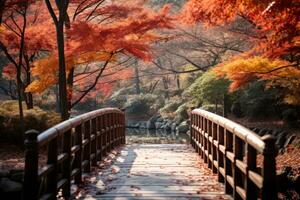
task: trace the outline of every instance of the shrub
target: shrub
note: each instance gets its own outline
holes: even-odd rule
[[[126,112],[127,114],[138,115],[149,115],[153,114],[152,106],[161,100],[158,97],[158,96],[150,94],[141,94],[139,95],[133,95],[129,96],[126,103],[125,104]]]
[[[246,88],[243,90],[241,96],[239,100],[241,104],[243,113],[248,117],[255,119],[271,117],[278,116],[276,110],[278,110],[278,91],[275,89],[269,88],[271,89],[267,89],[265,88],[265,84],[263,81],[259,81],[251,84]]]
[[[13,141],[17,140],[21,138],[21,130],[19,118],[19,109],[17,101],[5,101],[0,104],[0,124],[1,132],[0,137],[1,141]],[[35,129],[41,132],[45,130],[50,127],[51,127],[60,122],[60,115],[54,112],[47,111],[43,110],[38,107],[34,107],[33,109],[28,110],[24,110],[24,119],[25,131],[31,129]],[[25,108],[25,103],[24,106]]]
[[[234,102],[231,108],[231,111],[233,115],[239,118],[242,117],[242,110],[240,102],[236,101],[237,102]]]
[[[283,111],[282,114],[282,118],[285,123],[286,124],[290,127],[296,127],[297,125],[298,115],[296,110],[294,109],[287,109]]]
[[[188,108],[186,105],[187,104],[181,104],[183,105],[179,106],[175,112],[176,115],[175,120],[176,123],[180,123],[185,120],[189,118],[188,111],[187,112]]]
[[[164,118],[166,118],[173,119],[176,115],[175,111],[182,105],[183,101],[180,97],[176,96],[177,97],[173,97],[167,102],[166,102],[165,106],[159,110],[160,115]]]
[[[215,73],[211,71],[208,71],[197,78],[194,82],[184,93],[185,96],[189,96],[191,97],[198,102],[206,103],[207,104],[222,103],[224,95],[227,94],[229,83],[229,81],[223,78],[221,78],[217,77]]]
[[[207,104],[205,105],[204,105],[200,108],[202,109],[210,112],[215,113],[219,115],[223,115],[223,106],[221,105],[217,105],[217,113],[216,110],[216,105],[214,104]]]

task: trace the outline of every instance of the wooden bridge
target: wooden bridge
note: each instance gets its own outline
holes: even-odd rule
[[[91,181],[83,186],[87,194],[78,199],[233,199],[259,199],[270,200],[277,199],[276,184],[275,152],[274,139],[270,136],[259,137],[251,131],[227,119],[200,109],[193,110],[191,114],[190,139],[191,145],[167,144],[162,145],[154,144],[139,144],[125,145],[125,116],[122,111],[112,108],[107,108],[94,111],[63,122],[40,134],[32,130],[27,132],[25,143],[26,150],[23,200],[46,199],[55,199],[59,196],[65,199],[76,199],[71,193],[71,184],[81,184],[86,174],[93,174]],[[106,167],[100,164],[107,163]]]

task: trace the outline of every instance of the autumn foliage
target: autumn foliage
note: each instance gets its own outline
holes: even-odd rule
[[[263,54],[269,57],[274,58],[286,55],[288,52],[299,56],[300,44],[299,45],[300,36],[299,38],[300,24],[299,20],[300,16],[299,1],[295,0],[281,0],[277,1],[265,0],[258,1],[254,0],[227,1],[219,0],[190,0],[186,5],[184,9],[184,13],[186,21],[191,22],[203,22],[208,25],[222,25],[225,23],[231,22],[237,18],[242,18],[251,23],[258,33],[256,40],[256,45],[253,50],[254,52]]]
[[[106,69],[110,68],[109,65],[117,61],[120,54],[131,55],[147,61],[151,59],[151,43],[163,39],[162,37],[154,33],[152,30],[164,28],[172,28],[171,22],[172,18],[167,16],[168,14],[169,6],[164,7],[159,13],[130,4],[125,5],[117,4],[108,4],[94,10],[93,14],[84,12],[77,16],[77,19],[72,22],[70,27],[66,32],[67,37],[66,46],[66,67],[67,73],[73,68],[92,63],[100,68],[102,64],[106,62]],[[27,91],[34,92],[42,92],[57,82],[57,76],[58,64],[57,53],[53,50],[50,55],[33,63],[33,67],[32,74],[37,78],[27,89]],[[101,84],[104,92],[107,96],[109,85],[109,83]],[[99,23],[98,20],[105,20],[107,16],[109,19],[109,23]],[[84,81],[94,80],[97,78],[91,75]],[[124,70],[117,75],[126,77],[127,72],[123,74]],[[95,20],[93,21],[87,20],[87,16]],[[109,82],[107,77],[101,82]],[[110,79],[112,80],[116,77],[110,76]]]
[[[133,56],[149,62],[152,58],[151,43],[165,39],[154,31],[163,28],[169,29],[173,28],[172,22],[173,18],[169,16],[170,5],[163,7],[159,12],[155,12],[143,6],[143,1],[126,1],[111,2],[91,0],[86,1],[78,0],[70,1],[67,16],[65,35],[65,55],[66,69],[67,77],[71,70],[75,70],[74,83],[74,88],[69,87],[69,98],[76,98],[75,89],[88,96],[94,94],[95,96],[95,91],[102,91],[103,95],[107,96],[113,87],[114,80],[129,78],[131,73],[129,68],[124,69],[120,66],[115,66],[122,57]],[[11,1],[7,0],[4,5],[5,11],[1,13],[4,21],[1,26],[0,41],[13,56],[20,48],[20,35],[17,30],[22,26],[23,18],[19,16],[9,19],[10,12],[18,6],[27,3],[28,9],[26,16],[26,31],[24,41],[26,54],[33,57],[29,62],[31,75],[35,78],[31,84],[26,88],[26,92],[40,93],[54,85],[58,82],[58,57],[55,27],[44,2],[42,1],[27,1],[19,0]],[[4,76],[12,81],[16,72],[12,64],[8,64],[3,71]],[[95,88],[87,93],[90,84]],[[89,70],[84,72],[81,70],[87,66]]]
[[[299,97],[299,80],[300,75],[299,73],[300,41],[300,16],[299,1],[295,0],[281,0],[277,1],[265,0],[260,1],[250,0],[233,1],[213,0],[191,0],[184,6],[183,13],[185,22],[194,23],[201,22],[209,26],[218,26],[230,23],[239,20],[243,20],[252,26],[254,34],[247,33],[250,41],[254,44],[249,50],[222,63],[215,69],[218,75],[224,76],[233,82],[229,88],[233,91],[243,86],[252,81],[259,80],[267,80],[268,86],[284,88],[289,92],[285,100],[290,103],[299,103],[297,96]]]

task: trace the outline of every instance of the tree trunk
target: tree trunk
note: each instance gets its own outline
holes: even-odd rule
[[[55,2],[58,9],[58,14],[59,16],[57,17],[55,12],[51,4],[50,0],[45,0],[48,10],[51,16],[56,27],[57,41],[58,52],[59,62],[59,79],[58,83],[59,87],[59,97],[60,105],[61,119],[66,121],[69,117],[68,106],[67,89],[66,72],[65,60],[64,47],[64,25],[67,14],[68,4],[69,6],[69,0],[59,0],[61,1],[56,0]]]
[[[0,3],[0,25],[2,22],[2,18],[5,7],[6,0],[1,0]]]
[[[68,101],[68,111],[70,112],[72,108],[72,101],[73,91],[74,75],[74,68],[72,68],[69,73],[68,75],[67,82],[67,86],[69,90]]]
[[[33,97],[32,93],[26,93],[26,101],[27,109],[33,109]]]
[[[139,72],[138,65],[138,61],[136,60],[134,65],[135,71],[135,79],[136,93],[139,94],[141,93],[140,85]]]
[[[30,93],[27,93],[25,94],[26,100],[27,109],[33,109],[33,97],[32,93],[28,92]],[[27,87],[31,82],[31,79],[30,68],[29,68],[26,74],[27,84],[26,82]],[[26,66],[29,67],[29,66],[30,65]]]
[[[22,134],[21,140],[21,144],[23,144],[25,137],[25,130],[24,117],[22,101],[23,97],[24,91],[23,85],[21,77],[22,71],[22,65],[24,52],[25,42],[25,37],[26,25],[27,21],[26,18],[28,2],[23,5],[24,6],[23,23],[21,38],[20,43],[19,58],[19,62],[17,66],[16,65],[17,71],[17,91],[18,95],[19,113],[20,122],[21,136]]]
[[[215,101],[215,114],[219,114],[217,113],[218,109],[218,102],[216,98]]]
[[[180,78],[178,74],[176,76],[177,89],[180,90]]]
[[[63,21],[59,21],[56,28],[57,34],[58,56],[59,54],[59,84],[58,82],[59,88],[59,96],[60,104],[61,118],[62,120],[66,120],[69,118],[68,105],[67,91],[66,74],[65,62],[64,45],[64,23]]]
[[[58,89],[59,91],[58,86],[59,85],[55,85],[54,91],[56,99],[56,112],[60,113],[60,103]]]
[[[224,94],[223,99],[223,117],[227,117],[228,115],[228,104],[227,106],[228,102],[228,99],[227,94]]]
[[[25,134],[24,119],[23,107],[22,102],[22,96],[21,77],[20,79],[21,75],[21,70],[19,69],[17,69],[17,86],[18,100],[19,110],[19,114],[20,126],[21,136],[20,140],[21,144],[23,143]]]
[[[163,84],[165,92],[165,98],[167,99],[171,98],[169,96],[169,92],[168,88],[169,90],[168,86],[168,82],[167,78],[163,77]]]

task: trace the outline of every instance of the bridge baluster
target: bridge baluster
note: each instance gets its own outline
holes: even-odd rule
[[[23,199],[38,199],[38,148],[37,136],[40,133],[34,130],[30,130],[26,132],[25,137],[25,169],[24,182],[24,186]]]
[[[218,125],[218,131],[217,135],[218,141],[218,174],[218,181],[220,182],[224,182],[225,180],[225,161],[224,163],[225,157],[225,151],[224,136],[224,128],[220,125]],[[224,172],[224,174],[221,173]],[[223,149],[224,151],[222,151]]]
[[[216,143],[217,141],[217,124],[213,123],[212,128],[212,145],[211,143],[212,149],[211,148],[212,156],[212,167],[213,173],[217,173],[218,164],[217,159],[217,154],[218,148],[217,150],[218,144]]]
[[[57,141],[57,137],[56,137],[50,141],[48,145],[48,156],[47,165],[53,169],[47,174],[46,181],[46,194],[52,195],[48,198],[51,199],[56,199],[57,189],[57,170],[58,172],[57,165],[58,146],[57,143],[59,142]]]
[[[237,166],[237,162],[239,161],[243,161],[243,142],[237,135],[233,135],[234,147],[233,146],[234,156],[233,173],[234,184],[233,191],[234,189],[233,194],[235,199],[240,199],[239,196],[236,191],[238,187],[242,189],[244,188],[244,184],[243,181],[244,177],[240,170]]]
[[[275,156],[276,158],[275,143],[275,138],[269,135],[267,135],[262,137],[262,139],[265,143],[265,148],[263,152],[263,163],[262,174],[263,180],[262,199],[265,200],[270,200],[277,199],[276,178],[276,163]]]
[[[82,133],[83,127],[82,129],[82,124],[81,124],[75,127],[75,147],[79,149],[75,152],[74,165],[74,169],[76,170],[77,168],[78,172],[74,175],[75,184],[77,184],[81,183],[82,179]]]
[[[84,168],[84,172],[90,172],[91,170],[91,156],[90,158],[91,152],[91,139],[90,124],[90,120],[87,120],[84,124],[84,135],[83,150],[84,150],[83,154],[83,158],[85,163],[84,162],[85,167]]]
[[[225,133],[225,155],[224,153],[225,172],[226,176],[225,177],[225,190],[227,194],[232,194],[233,192],[233,183],[232,181],[233,167],[232,167],[234,163],[233,164],[233,160],[229,159],[232,158],[233,150],[232,151],[233,145],[233,137],[232,133],[228,130],[226,128]]]
[[[102,159],[102,141],[101,143],[102,137],[102,133],[101,128],[102,130],[101,121],[101,116],[98,116],[96,119],[97,126],[96,131],[97,142],[96,147],[97,161],[101,161]]]
[[[247,143],[246,142],[247,160],[247,168],[245,189],[246,191],[246,196],[248,200],[255,199],[259,198],[258,197],[258,194],[257,189],[255,185],[251,180],[249,177],[249,173],[250,171],[257,172],[257,162],[256,164],[257,158],[257,150]]]
[[[71,131],[73,130],[67,130],[63,135],[63,153],[66,154],[66,157],[62,164],[62,178],[67,182],[64,184],[63,191],[63,196],[66,197],[70,197],[71,176],[71,172],[70,174],[71,168]]]
[[[23,199],[37,200],[38,199],[56,199],[60,188],[63,192],[59,194],[65,199],[69,199],[70,195],[70,186],[72,178],[75,184],[82,182],[82,171],[91,172],[91,165],[96,166],[98,160],[110,150],[119,144],[118,138],[125,143],[125,131],[124,127],[125,117],[123,112],[117,109],[109,108],[88,113],[63,122],[45,131],[38,136],[38,132],[32,130],[26,133],[25,148],[25,167],[24,186]],[[39,166],[39,150],[42,149],[44,153],[44,146],[47,146],[46,157],[47,155],[47,163],[44,167]]]
[[[218,180],[225,183],[225,192],[228,194],[233,194],[234,199],[248,199],[250,200],[259,198],[272,200],[277,199],[276,182],[276,167],[275,156],[276,156],[274,140],[271,136],[260,137],[253,132],[227,119],[212,113],[199,109],[194,109],[191,114],[191,144],[200,155],[204,162],[208,164],[208,167],[212,169],[214,173],[218,172]],[[262,169],[258,170],[258,164],[256,161],[258,152],[262,158]]]

